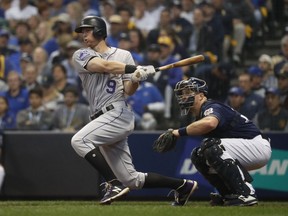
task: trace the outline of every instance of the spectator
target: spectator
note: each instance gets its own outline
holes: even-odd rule
[[[53,37],[52,37],[42,45],[43,47],[46,51],[49,57],[53,51],[55,51],[59,49],[58,39],[60,35],[66,34],[73,35],[72,32],[72,27],[70,21],[70,17],[67,13],[63,13],[58,16],[57,16],[55,21],[52,27],[53,33]]]
[[[279,91],[280,89],[281,99],[281,103],[284,108],[288,110],[288,63],[285,63],[280,71],[277,75],[278,85]]]
[[[281,46],[278,54],[273,56],[272,57],[272,61],[274,65],[274,69],[276,76],[278,72],[279,72],[283,65],[284,64],[288,61],[288,34],[285,34],[281,39],[280,46]]]
[[[64,0],[51,0],[50,3],[50,17],[54,17],[58,16],[63,13],[65,12],[66,6],[64,4]]]
[[[9,41],[10,35],[9,31],[4,29],[1,29],[0,32],[0,54],[5,56],[5,59],[11,63],[13,68],[19,72],[20,73],[19,69],[19,65],[20,53],[16,48],[10,45],[9,46]]]
[[[171,23],[171,16],[170,11],[169,9],[165,9],[161,11],[160,15],[160,19],[159,23],[155,28],[150,31],[149,32],[146,38],[147,38],[147,44],[149,45],[155,43],[157,43],[157,41],[160,36],[165,36],[161,34],[162,31],[166,32],[166,35],[168,31],[170,32],[174,31],[170,28],[172,28]],[[155,22],[155,20],[152,21]],[[170,34],[169,36],[171,36]]]
[[[42,79],[43,95],[43,105],[44,107],[52,112],[55,111],[58,105],[58,104],[63,102],[64,98],[63,94],[60,93],[53,84],[54,80],[52,75],[44,75]]]
[[[206,61],[207,60],[204,64],[200,64],[195,68],[194,73],[196,77],[206,80],[207,84],[208,86],[209,84],[209,90],[208,94],[209,98],[214,98],[212,99],[220,101],[224,102],[227,96],[227,92],[229,88],[231,80],[234,78],[233,75],[235,71],[231,64],[226,63],[222,62],[216,63],[212,61],[209,57],[206,57]]]
[[[30,63],[26,66],[26,67],[24,71],[23,72],[23,83],[27,90],[30,91],[32,89],[36,88],[40,88],[40,85],[38,81],[37,80],[38,75],[37,70],[34,64]]]
[[[109,46],[114,47],[118,47],[119,37],[120,33],[123,32],[123,21],[121,16],[116,14],[114,15],[113,15],[109,18],[110,28],[110,35],[108,35],[106,40],[109,45]]]
[[[243,48],[247,37],[248,38],[252,38],[251,34],[253,30],[255,27],[255,20],[254,13],[253,9],[250,4],[249,1],[237,0],[230,0],[228,1],[224,1],[224,7],[228,13],[231,13],[232,19],[233,28],[233,32],[232,37],[235,42],[233,47],[232,48],[231,46],[233,55],[232,56],[232,60],[237,64],[241,64],[242,62]]]
[[[98,16],[99,16],[99,12],[100,13],[98,8],[92,7],[91,6],[94,1],[92,3],[92,0],[78,0],[78,1],[82,7],[83,8],[83,12],[82,16],[84,17],[89,15]]]
[[[51,53],[48,60],[48,63],[47,63],[49,67],[52,67],[54,63],[55,64],[58,63],[58,64],[67,59],[67,49],[66,49],[69,42],[73,40],[73,38],[71,34],[70,34],[64,33],[66,34],[61,34],[57,39],[57,43],[59,47],[59,48]]]
[[[152,65],[156,68],[160,66],[160,63],[161,49],[159,44],[150,44],[147,49],[146,56],[145,54],[144,61],[144,65]],[[157,78],[161,75],[163,75],[163,73],[157,73],[152,77],[148,77],[149,81],[152,82],[152,83],[157,82]],[[156,81],[151,81],[154,80]]]
[[[263,71],[257,66],[250,66],[248,69],[248,73],[250,74],[251,78],[251,85],[252,91],[263,98],[265,97],[265,87],[262,85],[263,81]]]
[[[72,29],[75,29],[80,23],[84,13],[84,10],[80,2],[76,1],[72,1],[66,5],[66,10],[70,17],[70,21],[71,23]]]
[[[143,57],[144,57],[144,53],[146,48],[146,40],[140,29],[136,28],[129,30],[129,35],[131,43],[131,51],[132,51]]]
[[[194,23],[193,24],[194,18],[194,11],[193,11],[195,7],[195,1],[193,0],[181,0],[182,9],[181,16],[181,17],[186,19],[187,20],[193,25]]]
[[[128,33],[122,32],[119,36],[118,47],[122,49],[130,51],[131,54],[134,60],[136,65],[142,64],[143,62],[143,56],[136,52],[131,50],[132,43],[131,42],[130,37]]]
[[[13,71],[12,71],[8,73],[7,78],[8,90],[0,93],[7,98],[9,104],[9,108],[12,113],[16,116],[18,112],[22,110],[27,108],[29,105],[29,97],[28,92],[26,88],[22,86],[22,80],[20,76],[17,72]]]
[[[67,73],[66,69],[63,65],[59,64],[54,64],[52,67],[51,72],[52,70],[53,84],[58,91],[62,94],[64,94],[65,88],[66,88],[73,85],[72,84],[68,82],[67,77]]]
[[[72,57],[74,52],[82,46],[82,45],[79,41],[75,40],[72,40],[67,44],[66,49],[66,58],[64,58],[61,62],[62,65],[66,68],[67,74],[67,80],[69,83],[77,85],[78,84],[79,78],[74,66],[72,62]]]
[[[5,11],[5,20],[6,18],[9,22],[9,25],[12,30],[17,22],[17,21],[22,20],[22,21],[27,20],[32,16],[39,14],[36,7],[29,4],[29,0],[19,0],[18,4],[15,4],[17,5],[11,7]]]
[[[224,3],[226,2],[223,0],[212,0],[211,3],[215,9],[215,16],[219,17],[221,19],[224,33],[224,37],[222,45],[222,60],[219,60],[226,63],[231,62],[230,59],[231,44],[234,44],[235,42],[233,38],[233,23],[232,18],[233,20],[233,15],[229,10],[229,8],[225,7]]]
[[[37,43],[38,46],[43,46],[53,35],[52,29],[48,21],[41,21],[38,26],[37,29],[34,30],[35,34],[35,36]]]
[[[8,101],[5,96],[0,96],[0,130],[6,130],[15,129],[16,127],[16,116],[10,111]],[[1,144],[0,146],[1,148]]]
[[[67,87],[64,91],[64,103],[59,105],[54,114],[54,129],[69,132],[73,132],[77,131],[87,124],[90,121],[89,117],[90,116],[86,114],[89,113],[89,109],[87,105],[81,104],[77,102],[78,100],[78,89],[74,87],[70,86],[71,87]]]
[[[109,36],[110,34],[110,30],[111,26],[109,22],[109,18],[116,13],[115,9],[115,5],[114,1],[102,1],[100,7],[100,13],[105,22],[107,26],[107,32]]]
[[[17,120],[17,128],[23,130],[50,130],[52,126],[52,113],[44,107],[43,106],[42,102],[43,98],[43,92],[41,88],[37,88],[35,89],[31,89],[29,92],[29,100],[30,106],[26,109],[20,111],[17,115],[16,122]]]
[[[149,32],[153,29],[157,27],[157,21],[156,23],[153,19],[153,17],[149,16],[149,14],[146,9],[147,6],[146,1],[140,0],[136,0],[134,4],[134,16],[131,18],[137,28],[139,28],[144,36],[146,38]]]
[[[180,38],[182,43],[184,47],[188,47],[189,43],[189,39],[192,32],[192,24],[186,19],[180,16],[183,9],[182,5],[181,5],[180,1],[174,1],[171,7],[171,23],[172,27],[175,31],[177,36]]]
[[[159,90],[154,84],[147,82],[141,82],[141,84],[133,95],[128,97],[127,101],[131,106],[135,114],[136,125],[136,129],[151,130],[155,130],[158,122],[160,123],[161,120],[163,120],[163,117],[165,105],[164,100]],[[151,113],[149,115],[145,114],[147,113]]]
[[[259,127],[262,131],[288,131],[288,110],[286,110],[282,107],[281,106],[280,95],[281,97],[280,92],[278,89],[271,87],[266,90],[265,101],[266,105],[264,109],[260,111],[256,118],[256,121]]]
[[[188,52],[193,55],[203,53],[207,51],[211,51],[214,55],[216,52],[216,48],[214,48],[214,43],[215,45],[214,38],[214,33],[212,28],[206,24],[203,11],[199,8],[195,8],[193,12],[193,20],[194,18],[193,25],[193,30],[189,40],[189,43]]]
[[[119,14],[120,15],[122,19],[123,29],[122,31],[127,32],[130,30],[135,28],[136,27],[132,19],[133,13],[131,9],[131,6],[129,5],[123,5],[117,8],[118,15]]]
[[[10,71],[15,70],[14,66],[13,65],[10,61],[10,60],[5,57],[5,55],[0,54],[0,63],[1,61],[0,68],[0,79],[2,80],[6,79],[7,75]]]
[[[213,50],[206,50],[212,52],[217,56],[217,60],[219,61],[223,61],[222,55],[223,53],[223,48],[224,36],[225,32],[223,24],[222,19],[216,12],[216,9],[213,4],[207,3],[208,2],[203,2],[201,5],[201,9],[203,10],[206,24],[211,28],[214,34],[214,41]]]
[[[244,92],[240,87],[234,86],[230,88],[228,92],[228,98],[227,96],[226,104],[227,104],[235,110],[242,114],[242,110],[241,109],[245,100],[245,97]]]
[[[42,76],[49,73],[49,68],[47,63],[48,59],[47,53],[45,49],[43,47],[39,46],[35,48],[32,54],[33,63],[36,68],[37,72],[37,81],[40,82],[42,81]]]
[[[263,78],[263,82],[262,82],[264,87],[267,88],[273,87],[276,88],[278,87],[278,82],[273,70],[273,66],[272,59],[269,55],[265,54],[263,54],[259,57],[258,62],[258,66],[263,72],[264,73]]]
[[[245,100],[243,105],[242,114],[246,116],[249,120],[252,120],[255,116],[262,108],[264,104],[264,99],[252,91],[252,85],[251,78],[250,74],[246,73],[243,73],[238,76],[238,80],[239,88],[240,86],[243,90],[245,95]]]
[[[20,70],[22,75],[26,69],[27,65],[33,63],[33,61],[32,56],[27,53],[22,53],[20,59]]]
[[[173,89],[178,81],[182,80],[183,76],[183,73],[181,68],[173,68],[168,70],[163,75],[163,76],[160,75],[161,79],[165,79],[159,81],[159,86],[157,85],[165,101],[165,111],[164,116],[166,120],[167,121],[173,124],[174,123],[178,122],[178,116],[179,112],[176,111],[178,110],[173,110],[177,107],[173,106],[173,105],[175,98],[173,93]],[[172,53],[174,49],[174,44],[171,38],[167,36],[163,36],[158,38],[158,43],[160,46],[161,51],[160,60],[160,65],[165,65],[176,62],[176,60]]]
[[[152,19],[156,24],[156,25],[158,24],[160,19],[160,15],[164,8],[164,7],[159,0],[146,0],[146,10],[148,14]]]

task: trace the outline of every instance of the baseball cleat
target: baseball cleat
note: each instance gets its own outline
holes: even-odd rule
[[[109,205],[113,201],[116,199],[117,199],[126,194],[130,191],[129,188],[121,185],[117,186],[114,186],[109,183],[106,182],[105,184],[105,188],[106,192],[103,197],[100,201],[100,204],[105,205]]]
[[[250,206],[257,205],[258,203],[258,198],[257,200],[256,195],[251,195],[245,196],[241,195],[237,195],[231,194],[233,195],[229,195],[225,196],[224,202],[224,206]]]
[[[213,206],[223,206],[224,204],[224,199],[220,194],[216,193],[210,193],[209,198],[210,196],[210,205]]]
[[[181,206],[185,205],[188,201],[193,192],[197,189],[198,184],[196,181],[188,180],[184,179],[184,183],[180,187],[175,190],[174,189],[174,193],[175,201],[171,204],[174,206]]]

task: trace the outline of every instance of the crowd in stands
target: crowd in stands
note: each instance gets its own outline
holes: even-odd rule
[[[0,0],[0,108],[1,130],[38,130],[77,131],[89,121],[89,110],[81,82],[71,61],[73,53],[83,46],[81,37],[73,31],[84,16],[93,15],[102,17],[107,25],[108,35],[106,40],[109,45],[130,51],[137,65],[151,65],[158,67],[198,54],[206,55],[205,62],[192,66],[172,69],[156,74],[141,84],[135,95],[126,99],[136,114],[136,130],[160,130],[183,125],[192,120],[191,116],[181,117],[175,98],[173,90],[177,82],[188,77],[193,76],[205,79],[209,87],[209,97],[228,104],[254,122],[264,131],[288,131],[288,29],[285,30],[288,4],[286,0],[154,0],[51,0],[44,1],[35,0]],[[259,60],[255,65],[244,65],[245,47],[251,46],[258,41],[266,39],[267,35],[273,37],[275,30],[280,30],[279,52],[272,55],[265,53],[255,57]]]

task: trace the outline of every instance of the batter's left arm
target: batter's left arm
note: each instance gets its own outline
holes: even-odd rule
[[[137,83],[134,83],[129,80],[125,80],[124,82],[123,80],[124,90],[125,94],[129,96],[133,95],[136,91],[139,85],[139,83],[135,82]]]

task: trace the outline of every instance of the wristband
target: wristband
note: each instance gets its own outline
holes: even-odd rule
[[[187,131],[187,127],[181,127],[183,128],[179,128],[178,131],[179,135],[182,136],[187,136],[188,135]]]
[[[137,68],[135,65],[131,65],[127,64],[125,66],[125,74],[130,74],[134,72]]]

